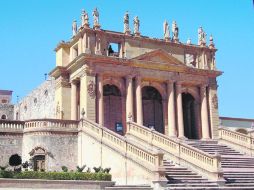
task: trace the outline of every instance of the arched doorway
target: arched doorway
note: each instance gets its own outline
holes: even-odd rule
[[[163,111],[162,97],[158,90],[153,87],[149,86],[146,86],[142,88],[142,96],[143,116],[143,122],[144,126],[146,126],[150,128],[152,127],[157,131],[161,133],[164,133]]]
[[[47,153],[45,149],[40,147],[36,147],[29,153],[31,157],[30,160],[33,166],[34,171],[45,171],[46,169],[45,165],[46,161],[46,157]]]
[[[199,138],[199,134],[197,122],[195,103],[195,99],[194,98],[191,94],[187,93],[183,93],[182,95],[183,109],[184,129],[184,135],[189,139],[197,139]]]
[[[123,130],[122,113],[122,102],[121,93],[117,86],[108,84],[103,86],[103,92],[104,112],[104,126],[110,129],[111,130],[116,132],[120,134],[123,134]]]

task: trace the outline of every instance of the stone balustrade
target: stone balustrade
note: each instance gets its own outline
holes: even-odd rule
[[[68,120],[49,119],[37,119],[35,120],[30,120],[25,122],[24,127],[24,133],[29,132],[42,131],[46,132],[46,131],[50,132],[54,131],[71,132],[77,132],[78,128],[78,121]]]
[[[119,135],[114,132],[95,123],[91,121],[86,119],[87,120],[82,120],[80,123],[80,130],[81,130],[92,136],[98,140],[101,140],[102,143],[114,148],[116,150],[121,154],[125,154],[128,158],[133,160],[133,161],[137,162],[152,172],[156,172],[160,174],[157,176],[162,176],[161,173],[163,173],[164,169],[163,168],[163,153],[162,153],[158,151],[151,150],[147,150],[138,146],[127,141],[125,137]]]
[[[239,151],[250,155],[254,155],[254,138],[253,138],[251,133],[247,135],[245,134],[234,131],[224,128],[219,128],[219,136],[220,140],[227,144],[229,146]]]
[[[4,120],[0,120],[0,132],[21,133],[23,132],[24,124],[24,122],[20,121]]]
[[[200,150],[190,146],[176,139],[171,138],[157,132],[153,129],[145,128],[147,127],[140,126],[130,121],[127,125],[127,133],[131,135],[135,136],[150,144],[150,145],[159,147],[171,156],[169,159],[177,163],[185,165],[191,167],[201,173],[205,175],[209,178],[214,180],[218,180],[222,179],[223,174],[221,170],[221,160],[220,155],[211,155]]]

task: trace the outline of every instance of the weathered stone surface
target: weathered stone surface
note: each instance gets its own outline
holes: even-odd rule
[[[17,104],[15,105],[14,110],[15,119],[18,120],[28,120],[32,119],[49,118],[55,118],[56,113],[54,97],[55,95],[55,81],[52,77],[44,82],[25,97]]]

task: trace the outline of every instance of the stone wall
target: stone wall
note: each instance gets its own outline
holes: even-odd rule
[[[14,116],[15,120],[27,120],[34,119],[51,118],[55,118],[56,113],[55,104],[55,81],[52,77],[44,82],[25,97],[17,104],[15,105],[14,110]]]
[[[14,154],[22,155],[22,134],[15,134],[1,133],[0,131],[0,166],[4,166],[8,165],[10,156]]]
[[[4,114],[5,115],[7,120],[13,120],[14,110],[14,105],[10,104],[0,104],[0,120]]]
[[[51,171],[61,171],[61,167],[63,166],[67,166],[69,170],[75,170],[77,165],[78,165],[77,158],[78,160],[78,146],[77,142],[78,140],[77,135],[71,134],[73,133],[67,134],[69,133],[63,134],[65,133],[56,134],[49,132],[35,132],[31,133],[25,133],[23,137],[23,141],[22,156],[23,161],[27,161],[31,158],[29,153],[34,149],[37,147],[40,147],[46,150],[47,154],[46,155],[46,160],[45,169]]]

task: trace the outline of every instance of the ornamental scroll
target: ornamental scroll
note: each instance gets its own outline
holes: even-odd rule
[[[218,98],[216,94],[215,94],[212,99],[212,102],[215,109],[218,109]]]
[[[90,80],[88,83],[87,87],[87,91],[90,97],[93,99],[95,98],[95,86],[96,88],[94,81]]]

